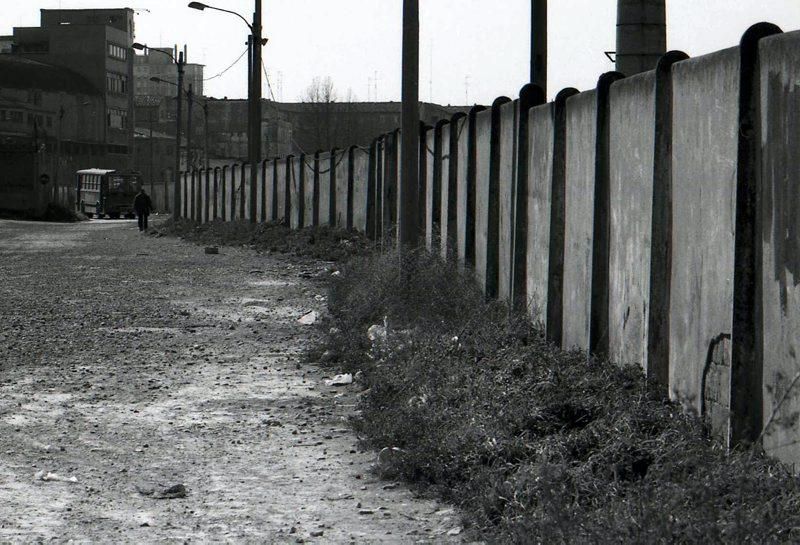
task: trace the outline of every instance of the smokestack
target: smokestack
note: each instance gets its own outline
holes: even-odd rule
[[[665,0],[618,0],[616,60],[616,70],[628,76],[654,69],[659,59],[666,51],[666,19]]]

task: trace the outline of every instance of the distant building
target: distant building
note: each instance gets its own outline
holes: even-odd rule
[[[109,165],[105,137],[104,94],[86,78],[70,70],[13,55],[0,55],[0,208],[15,210],[41,209],[44,205],[58,197],[61,202],[69,204],[75,170],[92,166],[102,167]]]
[[[153,77],[177,84],[177,66],[173,59],[178,59],[178,47],[169,48],[151,48],[143,53],[135,55],[133,68],[135,85],[134,91],[136,96],[155,96],[167,98],[174,98],[176,94],[176,86],[166,83],[151,81]],[[191,84],[193,94],[202,97],[204,92],[204,65],[186,62],[188,58],[188,49],[184,47],[184,89],[188,90]]]
[[[283,115],[292,126],[296,152],[304,151],[308,153],[335,148],[343,149],[353,145],[367,146],[379,135],[395,130],[401,126],[401,114],[402,104],[398,102],[301,102],[297,103],[272,103],[274,108]],[[456,112],[468,112],[470,107],[448,106],[420,102],[420,121],[432,126],[442,119],[449,120]]]
[[[10,51],[10,55],[64,68],[81,75],[95,88],[101,92],[104,112],[103,137],[106,147],[103,165],[96,164],[91,166],[104,166],[108,168],[131,168],[133,161],[133,97],[133,57],[131,49],[134,33],[134,10],[128,8],[112,9],[41,10],[41,27],[14,27],[12,36],[0,37],[0,51]]]

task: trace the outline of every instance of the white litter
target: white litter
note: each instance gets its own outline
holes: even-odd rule
[[[367,333],[368,338],[372,342],[382,342],[386,340],[387,336],[387,329],[384,325],[374,324],[368,328]]]
[[[318,316],[316,311],[310,311],[298,319],[298,323],[305,325],[313,325],[316,321]]]
[[[345,374],[340,374],[335,376],[331,379],[328,379],[324,381],[326,385],[331,386],[340,386],[345,385],[352,384],[353,380],[353,374],[347,373]]]
[[[45,473],[44,471],[40,470],[34,476],[35,480],[50,481],[57,481],[64,482],[77,483],[78,479],[74,476],[66,477],[50,472]]]

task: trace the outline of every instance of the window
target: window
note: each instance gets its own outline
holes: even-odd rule
[[[122,60],[127,60],[127,56],[128,52],[127,48],[111,42],[108,42],[108,56],[115,59]]]
[[[127,110],[118,109],[114,108],[109,108],[107,114],[107,126],[111,128],[123,129],[127,128],[127,120],[128,114]]]
[[[22,111],[10,110],[0,110],[0,121],[4,122],[21,124],[24,123],[24,116]]]
[[[117,93],[121,93],[123,94],[127,92],[127,77],[121,74],[113,72],[107,72],[106,80],[107,82],[107,91]]]

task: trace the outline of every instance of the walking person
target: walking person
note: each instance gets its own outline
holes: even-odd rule
[[[145,191],[144,187],[141,187],[139,193],[137,193],[134,199],[133,207],[138,219],[138,227],[140,232],[146,231],[148,227],[148,217],[152,209],[152,202],[150,197]]]

